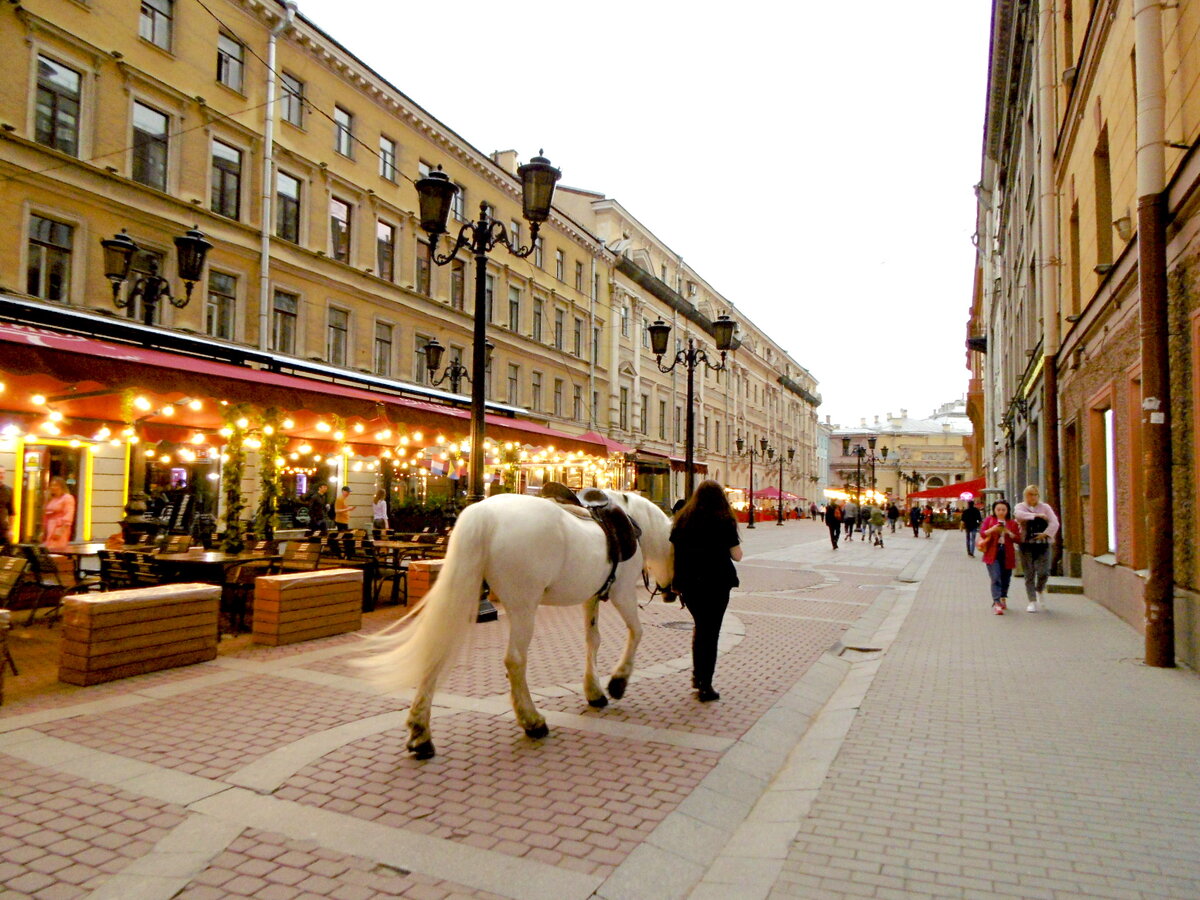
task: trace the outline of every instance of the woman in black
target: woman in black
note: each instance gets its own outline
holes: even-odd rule
[[[731,588],[740,584],[733,563],[742,556],[736,521],[723,489],[717,481],[707,480],[700,484],[676,517],[670,539],[674,546],[674,569],[673,586],[680,594],[695,623],[693,642],[693,682],[701,702],[717,700],[719,695],[712,686],[720,630]]]

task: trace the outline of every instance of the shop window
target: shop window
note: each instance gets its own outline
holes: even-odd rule
[[[20,543],[40,543],[43,539],[43,512],[50,495],[51,479],[62,479],[65,490],[75,498],[75,516],[72,525],[70,540],[82,538],[80,527],[85,505],[91,501],[83,482],[83,455],[87,450],[54,444],[42,444],[31,442],[26,444],[21,457],[21,496],[19,509],[13,510],[19,514],[19,528],[15,537]]]
[[[72,226],[37,215],[31,215],[29,231],[26,290],[30,295],[44,299],[64,302],[69,300],[71,281],[71,265],[74,231]]]
[[[78,156],[81,85],[80,73],[40,54],[37,59],[37,89],[35,113],[35,141],[73,156]]]

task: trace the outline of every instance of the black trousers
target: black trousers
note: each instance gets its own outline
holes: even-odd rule
[[[729,600],[729,588],[708,588],[684,593],[683,600],[695,623],[693,638],[693,670],[697,686],[702,689],[711,688],[716,661],[720,629]]]
[[[841,530],[841,523],[827,524],[831,542],[833,549],[838,547]]]

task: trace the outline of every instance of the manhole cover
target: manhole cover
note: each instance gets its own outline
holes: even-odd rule
[[[694,630],[694,623],[690,621],[671,621],[669,622],[661,623],[660,627],[678,630]]]

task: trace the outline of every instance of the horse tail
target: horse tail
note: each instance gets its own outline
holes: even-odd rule
[[[483,582],[483,569],[489,543],[488,516],[478,503],[462,512],[448,542],[444,565],[434,585],[416,610],[401,620],[403,627],[396,631],[370,639],[377,652],[356,661],[378,687],[389,691],[417,687],[425,678],[435,678],[457,649],[475,618]]]

